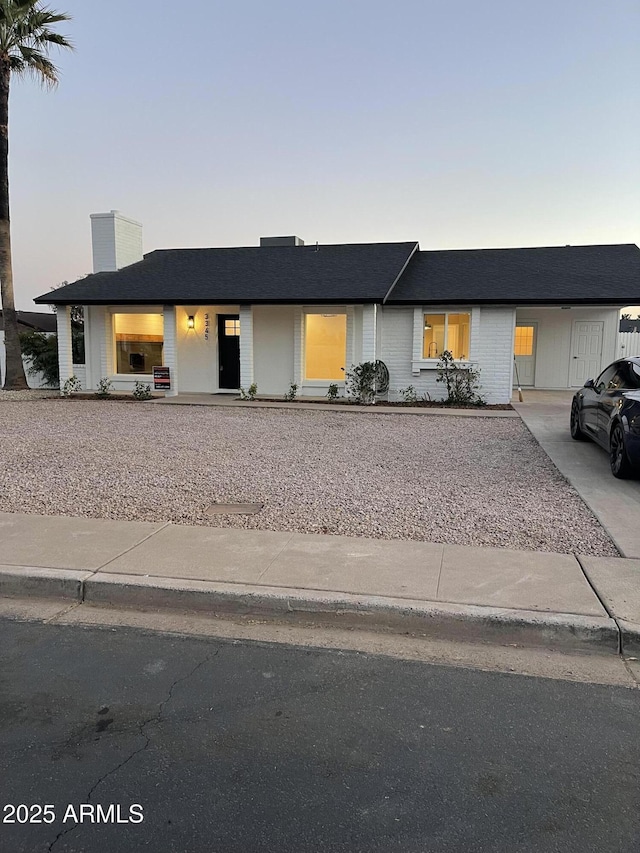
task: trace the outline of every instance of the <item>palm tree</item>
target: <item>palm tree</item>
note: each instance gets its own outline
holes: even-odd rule
[[[65,37],[53,31],[51,27],[71,18],[63,13],[56,13],[45,6],[42,0],[0,0],[0,291],[6,351],[5,390],[20,390],[28,388],[22,360],[13,289],[8,178],[8,114],[10,83],[12,75],[23,76],[30,74],[45,87],[54,88],[58,81],[58,70],[48,57],[51,47],[72,49],[72,45]]]

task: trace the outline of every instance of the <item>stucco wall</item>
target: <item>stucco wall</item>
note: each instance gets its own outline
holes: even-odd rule
[[[183,393],[216,392],[218,387],[217,364],[217,314],[214,306],[178,306],[176,310],[177,346],[177,354],[179,370],[179,391]],[[195,329],[188,329],[188,319],[190,315],[194,316]]]
[[[603,321],[603,331],[602,352],[600,370],[615,359],[619,319],[619,312],[617,308],[592,308],[572,307],[568,310],[557,308],[532,308],[517,308],[517,321],[537,322],[537,332],[535,374],[535,388],[562,389],[570,387],[570,366],[573,325],[575,321]]]
[[[285,306],[253,307],[253,338],[254,378],[260,394],[283,395],[288,390],[291,383],[296,381],[294,363],[294,333],[295,311],[294,307]]]

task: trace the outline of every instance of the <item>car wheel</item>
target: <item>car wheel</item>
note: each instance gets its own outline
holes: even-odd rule
[[[616,478],[623,479],[627,479],[633,476],[634,472],[628,459],[625,447],[623,427],[617,423],[613,428],[610,437],[610,459],[611,471]]]
[[[582,441],[586,440],[588,437],[583,431],[580,425],[579,404],[574,400],[571,407],[570,428],[571,437],[575,440]]]

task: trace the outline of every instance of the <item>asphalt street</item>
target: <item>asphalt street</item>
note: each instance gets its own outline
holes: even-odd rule
[[[464,852],[630,851],[640,849],[640,691],[636,690],[433,665],[356,653],[158,634],[125,628],[105,629],[0,621],[0,788],[2,853],[153,851],[157,853],[253,853],[303,853],[307,851]]]

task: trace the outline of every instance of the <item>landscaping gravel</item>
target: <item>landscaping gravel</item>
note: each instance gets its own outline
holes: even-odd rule
[[[0,404],[0,507],[1,511],[308,532],[421,540],[466,545],[618,556],[614,545],[572,487],[567,483],[519,420],[400,414],[182,406],[56,399]],[[218,502],[263,503],[263,508],[257,515],[208,515],[207,508]]]

